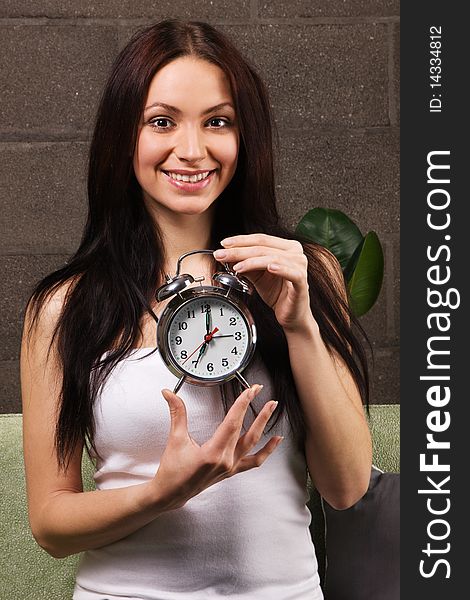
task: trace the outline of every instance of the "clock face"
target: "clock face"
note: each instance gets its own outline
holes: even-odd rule
[[[240,368],[251,348],[251,333],[250,328],[242,312],[233,304],[222,297],[205,297],[194,298],[183,304],[175,313],[169,325],[167,336],[168,347],[174,361],[182,371],[191,376],[207,380],[216,379],[223,379]]]

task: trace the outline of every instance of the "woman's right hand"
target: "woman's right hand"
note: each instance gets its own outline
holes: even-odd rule
[[[250,403],[263,387],[255,384],[240,394],[211,438],[200,446],[191,437],[188,431],[187,414],[185,405],[181,398],[167,389],[162,390],[163,396],[168,403],[171,417],[171,426],[167,445],[162,455],[159,468],[152,482],[159,503],[168,510],[182,507],[189,499],[219,481],[261,465],[275,449],[283,438],[275,435],[258,451],[252,455],[247,455],[261,438],[266,424],[277,406],[277,402],[271,401],[266,403],[246,433],[240,436],[240,432],[246,411]]]

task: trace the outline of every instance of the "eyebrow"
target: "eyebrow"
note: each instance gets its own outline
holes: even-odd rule
[[[160,107],[170,112],[180,115],[182,111],[176,107],[157,101],[144,109],[144,113],[145,112],[152,108],[156,107]],[[235,110],[233,106],[230,102],[224,102],[219,104],[205,110],[202,114],[206,115],[210,113],[221,109],[225,107],[229,107]]]

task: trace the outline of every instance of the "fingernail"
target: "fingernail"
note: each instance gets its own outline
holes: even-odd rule
[[[274,401],[274,402],[271,406],[270,411],[271,409],[271,414],[276,409],[278,405],[278,401]]]
[[[277,446],[278,445],[284,440],[284,436],[281,436],[278,440]]]
[[[227,256],[227,252],[223,250],[218,250],[213,253],[215,258],[218,259],[223,259]]]
[[[223,239],[220,243],[222,246],[226,247],[232,244],[233,242],[233,238],[230,237],[228,238]]]
[[[278,270],[280,269],[280,265],[276,263],[272,263],[270,264],[269,265],[269,270]]]
[[[256,384],[251,387],[251,393],[252,397],[254,397],[263,389],[263,385],[259,384]]]

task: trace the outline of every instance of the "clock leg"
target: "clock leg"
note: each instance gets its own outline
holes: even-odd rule
[[[239,371],[236,371],[235,374],[236,377],[245,389],[247,389],[251,387],[249,383],[246,380],[241,374]]]
[[[184,374],[178,381],[173,391],[176,395],[183,384],[186,378],[186,377]]]

